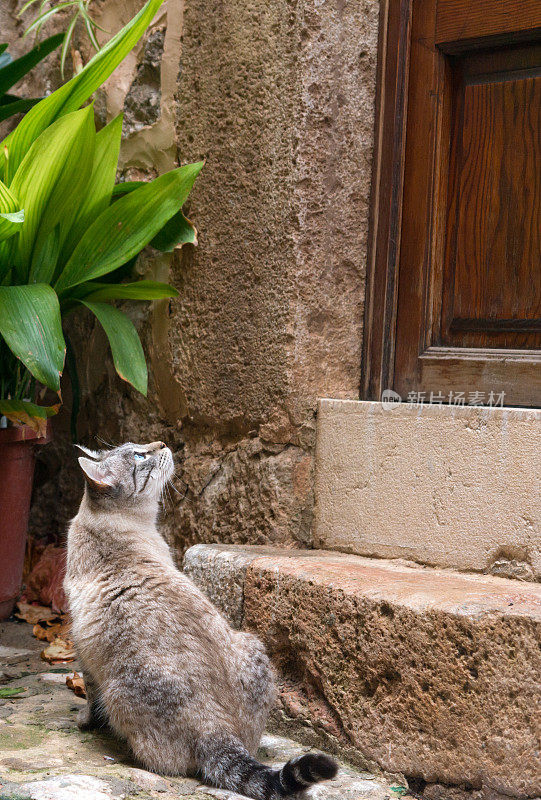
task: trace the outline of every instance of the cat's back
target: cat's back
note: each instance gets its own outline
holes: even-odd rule
[[[198,643],[212,632],[218,647],[230,644],[232,631],[216,609],[192,582],[174,565],[168,546],[156,529],[139,530],[118,522],[89,520],[85,513],[73,519],[68,532],[68,553],[65,586],[73,621],[73,637],[78,651],[89,661],[99,650],[101,662],[116,662],[120,653],[132,659],[149,661],[156,652],[179,653],[183,646],[198,649]]]

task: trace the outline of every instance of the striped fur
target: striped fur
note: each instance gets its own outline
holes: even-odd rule
[[[250,633],[233,630],[219,612],[176,565],[156,523],[160,498],[173,474],[173,455],[161,441],[143,445],[128,443],[109,451],[88,451],[78,460],[86,477],[85,493],[78,513],[69,528],[65,585],[72,615],[72,633],[87,688],[87,704],[78,714],[78,724],[83,730],[106,724],[128,744],[137,762],[152,772],[173,775],[201,775],[208,783],[261,800],[301,796],[305,787],[336,774],[336,764],[326,756],[307,754],[286,764],[282,770],[272,770],[253,759],[276,695],[273,671],[262,641]]]
[[[258,800],[280,800],[280,798],[296,797],[315,783],[335,777],[338,769],[337,763],[327,755],[315,753],[309,753],[290,760],[279,770],[275,770],[260,763],[252,757],[240,741],[230,736],[217,735],[202,737],[198,743],[196,759],[200,767],[200,772],[205,781],[220,788],[224,788]]]

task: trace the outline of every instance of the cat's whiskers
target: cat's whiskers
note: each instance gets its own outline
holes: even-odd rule
[[[112,444],[103,439],[101,436],[97,435],[96,434],[95,439],[102,444],[111,449],[113,449],[119,445]]]
[[[168,484],[166,482],[165,487],[165,494],[169,503],[171,511],[174,511],[174,504],[171,496],[169,490]]]
[[[180,496],[181,494],[178,490],[174,485],[171,479],[169,478],[167,481],[168,486],[177,494]]]
[[[170,496],[166,494],[167,490],[167,486],[168,478],[166,472],[165,466],[160,463],[157,467],[159,480],[158,479],[159,497],[159,502],[165,504],[165,499],[167,499],[171,502]]]

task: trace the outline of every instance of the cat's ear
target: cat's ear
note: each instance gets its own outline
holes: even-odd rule
[[[101,458],[101,452],[93,450],[83,445],[79,444],[73,445],[76,447],[88,456],[93,459],[98,460]]]
[[[101,491],[107,490],[112,488],[114,484],[110,471],[102,464],[83,457],[79,457],[78,461],[87,481],[92,488]]]

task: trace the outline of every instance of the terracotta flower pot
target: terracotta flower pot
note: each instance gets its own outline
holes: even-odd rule
[[[39,438],[36,432],[26,426],[14,426],[0,430],[0,619],[5,619],[10,616],[21,588],[26,539],[35,461],[34,447],[50,441],[50,428],[48,427],[46,436]]]

